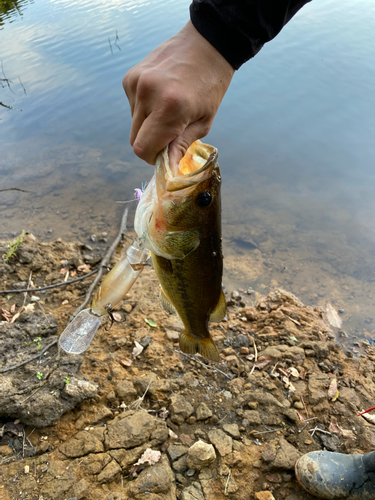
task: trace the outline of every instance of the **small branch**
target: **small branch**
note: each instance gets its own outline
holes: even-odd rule
[[[279,428],[277,429],[270,430],[264,431],[256,432],[251,435],[257,435],[269,433],[280,431],[284,430],[283,428]]]
[[[229,482],[231,475],[231,470],[229,470],[229,471],[226,483],[225,488],[224,494],[226,495],[227,494],[227,490]]]
[[[4,103],[0,101],[0,106],[2,106],[8,109],[13,109],[13,107],[5,104]]]
[[[254,371],[258,356],[258,353],[255,341],[255,339],[253,339],[253,343],[255,355],[254,363],[252,369],[249,374],[250,377]]]
[[[0,369],[0,373],[4,373],[22,366],[39,357],[47,350],[58,342],[58,339],[56,339],[43,349],[37,354],[18,364],[5,369]]]
[[[19,293],[28,292],[33,291],[31,292],[41,291],[49,289],[67,285],[87,278],[91,276],[99,271],[100,267],[91,272],[80,277],[65,282],[61,282],[56,284],[48,285],[44,287],[35,288],[29,289],[30,288],[22,289],[18,289],[6,290],[0,291],[0,294],[4,294]]]

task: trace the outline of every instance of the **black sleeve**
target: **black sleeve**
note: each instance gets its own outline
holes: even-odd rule
[[[311,0],[193,0],[190,9],[191,20],[196,29],[222,54],[236,70],[244,63],[255,55],[261,49],[264,44],[274,38],[303,5]]]

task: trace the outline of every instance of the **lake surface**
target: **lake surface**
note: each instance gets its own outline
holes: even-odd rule
[[[281,286],[295,293],[306,303],[325,306],[327,302],[345,310],[343,328],[353,336],[369,335],[375,328],[375,63],[375,4],[373,0],[314,0],[297,14],[276,39],[265,46],[260,53],[237,72],[206,141],[218,147],[223,181],[223,236],[225,259],[225,283],[228,289],[252,287],[264,294],[270,287]],[[15,188],[27,191],[0,191],[0,239],[8,239],[25,228],[44,240],[59,238],[88,242],[91,234],[107,231],[111,237],[115,235],[124,206],[114,202],[132,199],[134,189],[151,178],[152,168],[135,157],[128,142],[131,121],[128,105],[122,87],[122,78],[128,69],[145,57],[153,48],[179,30],[188,19],[189,1],[64,0],[0,1],[0,78],[7,79],[0,88],[0,101],[12,110],[0,105],[0,190]]]

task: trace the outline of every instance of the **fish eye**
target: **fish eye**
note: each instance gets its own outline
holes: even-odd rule
[[[210,193],[207,191],[202,193],[201,193],[197,196],[196,201],[197,205],[202,208],[206,207],[210,205],[212,201],[212,197]]]

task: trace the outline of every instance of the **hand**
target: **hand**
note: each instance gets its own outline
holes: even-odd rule
[[[132,119],[130,142],[136,155],[151,164],[155,164],[157,155],[165,146],[170,145],[169,156],[172,164],[178,163],[190,145],[196,140],[208,134],[217,111],[233,77],[234,69],[218,51],[199,33],[189,21],[181,31],[158,47],[141,62],[127,72],[123,80],[123,85],[131,107]]]

